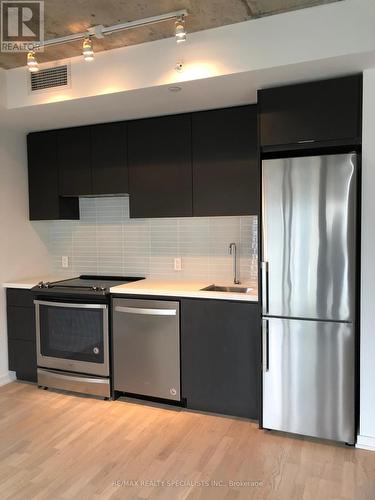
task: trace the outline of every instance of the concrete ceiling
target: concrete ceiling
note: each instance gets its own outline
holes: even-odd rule
[[[130,21],[186,8],[189,13],[186,24],[189,33],[244,21],[254,18],[330,3],[343,0],[205,0],[61,0],[45,0],[45,39],[53,38],[83,31],[94,25],[102,24],[106,26],[125,21]],[[95,51],[108,50],[129,45],[139,44],[164,38],[174,36],[174,24],[170,20],[150,27],[140,28],[108,36],[102,40],[94,40]],[[38,61],[43,62],[53,61],[80,55],[82,42],[76,42],[46,49],[44,53],[38,54]],[[0,68],[8,69],[25,65],[25,54],[0,53]]]

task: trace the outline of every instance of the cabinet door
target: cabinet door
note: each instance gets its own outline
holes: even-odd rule
[[[78,127],[76,128],[64,129],[58,131],[58,154],[59,174],[60,186],[59,184],[60,195],[65,196],[73,196],[88,195],[92,194],[91,164],[90,143],[90,127]]]
[[[216,300],[186,300],[181,302],[181,345],[182,395],[187,401],[187,407],[189,408],[257,419],[259,415],[260,370],[260,312],[258,304],[239,303]]]
[[[128,193],[128,179],[126,145],[126,124],[122,122],[112,123],[97,125],[91,127],[91,147],[92,169],[92,191],[94,195],[117,194]]]
[[[36,346],[35,342],[20,340],[12,340],[14,339],[8,341],[8,350],[9,370],[15,371],[18,379],[36,382],[37,378],[36,351]]]
[[[318,142],[344,140],[355,143],[357,139],[361,137],[361,96],[362,80],[361,76],[348,77],[268,89],[259,91],[258,96],[260,116],[260,140],[262,147],[293,144],[307,144]]]
[[[15,371],[18,379],[26,380],[35,382],[37,378],[36,355],[36,337],[35,314],[32,293],[28,290],[12,289],[8,289],[6,294],[7,300],[7,322],[9,370]]]
[[[176,217],[192,215],[192,182],[191,159],[191,119],[189,114],[133,121],[128,123],[128,156],[130,199],[130,217]]]
[[[35,312],[34,307],[19,307],[7,306],[7,318],[8,338],[18,340],[27,340],[31,341],[36,342],[35,317]]]
[[[70,219],[79,219],[79,213],[78,200],[74,198],[70,199],[64,199],[59,196],[59,175],[57,157],[57,131],[48,131],[29,134],[27,139],[28,157],[29,204],[29,216],[30,220],[55,220],[63,218]]]
[[[6,296],[7,306],[15,306],[29,308],[34,309],[33,295],[31,291],[27,289],[10,288],[6,290]]]
[[[257,129],[257,106],[245,106],[197,113],[192,114],[193,175],[193,216],[255,215],[259,213],[259,171]]]

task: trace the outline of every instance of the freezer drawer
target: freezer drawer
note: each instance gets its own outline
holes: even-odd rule
[[[179,303],[170,301],[137,300],[131,299],[113,299],[113,358],[114,390],[123,392],[165,399],[180,401],[180,358]]]
[[[276,430],[351,443],[355,442],[355,393],[354,382],[355,378],[354,337],[353,324],[269,318],[263,320],[263,427]]]

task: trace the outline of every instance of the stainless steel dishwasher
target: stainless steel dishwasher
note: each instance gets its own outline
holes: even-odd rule
[[[113,358],[114,390],[122,392],[171,400],[180,401],[180,339],[179,302],[115,298],[113,302]]]

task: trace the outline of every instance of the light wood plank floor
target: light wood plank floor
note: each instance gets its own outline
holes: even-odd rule
[[[156,407],[122,401],[110,402],[51,391],[43,391],[30,384],[15,382],[0,388],[0,499],[81,499],[170,499],[235,500],[240,499],[297,500],[375,500],[375,453],[335,445],[289,437],[259,430],[256,424],[249,421]]]

